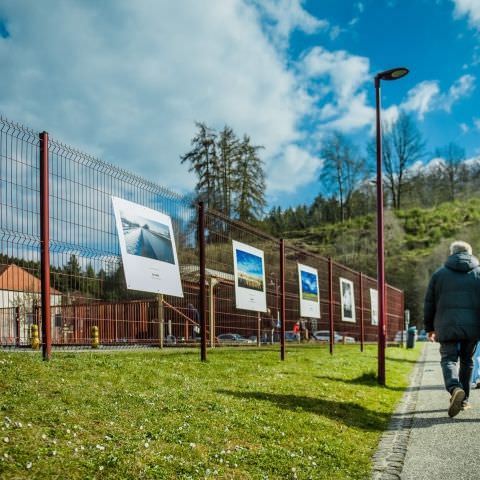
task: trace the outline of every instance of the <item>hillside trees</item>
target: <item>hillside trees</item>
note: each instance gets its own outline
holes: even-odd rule
[[[202,123],[195,123],[198,129],[196,134],[191,141],[192,149],[181,157],[181,163],[189,163],[189,171],[194,172],[197,178],[196,190],[197,194],[197,199],[206,203],[208,207],[220,211],[229,217],[233,217],[241,220],[254,220],[260,218],[265,208],[265,174],[263,168],[263,163],[259,156],[259,151],[264,147],[252,145],[249,137],[246,134],[240,142],[232,128],[225,126],[219,133]]]

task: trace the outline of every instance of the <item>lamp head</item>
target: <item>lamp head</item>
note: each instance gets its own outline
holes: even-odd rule
[[[409,73],[408,69],[404,67],[398,67],[391,69],[378,73],[375,78],[378,80],[388,80],[386,81],[396,80],[405,76]]]

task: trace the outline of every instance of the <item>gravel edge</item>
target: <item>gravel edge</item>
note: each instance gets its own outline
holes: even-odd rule
[[[410,385],[406,390],[394,413],[387,429],[381,438],[376,452],[373,457],[372,473],[371,480],[387,480],[400,479],[408,444],[419,391],[424,371],[426,353],[428,349],[424,348],[421,356],[410,376]]]

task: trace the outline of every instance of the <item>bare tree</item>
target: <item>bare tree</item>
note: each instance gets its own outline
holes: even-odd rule
[[[465,150],[457,144],[451,142],[446,146],[437,150],[436,155],[442,159],[442,161],[438,168],[443,181],[447,184],[449,195],[449,200],[454,202],[459,182],[459,181],[464,169],[465,154]]]
[[[404,113],[401,113],[396,121],[390,124],[385,125],[382,143],[382,159],[388,188],[391,194],[393,207],[398,210],[401,205],[401,199],[407,178],[408,167],[423,156],[425,147],[425,143],[420,132],[411,116]]]
[[[365,177],[365,160],[359,157],[355,152],[355,148],[346,137],[339,132],[334,132],[326,138],[321,147],[321,155],[324,162],[320,175],[319,180],[325,187],[329,188],[334,197],[338,198],[340,205],[340,217],[342,222],[350,215],[352,195],[361,182]]]

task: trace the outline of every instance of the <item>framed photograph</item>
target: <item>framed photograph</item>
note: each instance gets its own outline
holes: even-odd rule
[[[370,289],[371,312],[371,324],[374,325],[378,325],[378,291],[375,289]]]
[[[183,293],[171,218],[167,215],[138,204],[112,196],[113,206],[115,217],[127,289],[166,294],[183,298]]]
[[[355,310],[354,287],[353,282],[347,279],[340,277],[339,279],[340,283],[341,305],[341,317],[342,321],[356,323]]]
[[[300,316],[305,317],[320,318],[320,301],[318,277],[318,273],[317,269],[304,265],[298,264],[299,287],[300,309]]]
[[[242,243],[236,241],[232,241],[233,251],[235,285],[236,307],[242,309],[263,312],[267,311],[264,255],[263,251]]]

